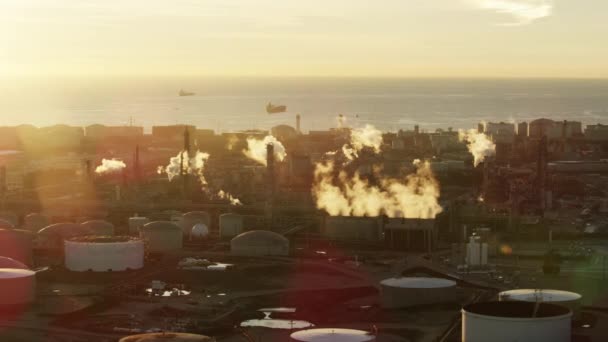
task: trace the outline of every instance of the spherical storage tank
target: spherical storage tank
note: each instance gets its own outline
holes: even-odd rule
[[[34,234],[28,231],[20,230],[12,230],[0,229],[0,255],[14,259],[27,265],[31,265],[32,262]]]
[[[488,341],[497,342],[532,341],[566,342],[571,340],[571,327],[572,313],[568,308],[552,304],[515,301],[507,301],[503,302],[487,302],[471,304],[462,309],[462,342],[484,342]]]
[[[8,307],[17,305],[21,305],[33,302],[35,297],[35,272],[30,270],[22,269],[4,268],[0,268],[0,307]]]
[[[209,234],[209,228],[203,223],[196,223],[192,228],[190,234],[190,238],[193,240],[198,240],[206,238]]]
[[[194,212],[189,212],[182,215],[180,222],[179,220],[179,225],[182,229],[184,235],[189,235],[194,225],[201,223],[205,224],[208,228],[210,225],[210,217],[207,212],[199,211],[192,211]]]
[[[147,245],[147,247],[150,252],[163,253],[174,251],[181,249],[183,244],[183,236],[182,229],[174,223],[166,221],[155,221],[144,225],[142,229],[142,237]]]
[[[81,223],[82,227],[87,234],[87,235],[106,236],[110,236],[114,235],[114,226],[112,223],[102,220],[92,220]]]
[[[129,232],[130,234],[134,234],[139,233],[142,227],[151,221],[148,218],[135,216],[136,217],[130,217],[128,221],[129,228]]]
[[[577,312],[580,307],[582,296],[577,293],[565,291],[548,289],[517,289],[513,290],[505,291],[499,293],[499,301],[514,301],[537,302],[541,302],[555,304],[567,307],[574,312]]]
[[[84,236],[80,237],[71,238],[65,241],[65,264],[66,268],[72,271],[86,271],[91,270],[97,272],[133,270],[143,268],[144,250],[144,244],[142,240],[138,238],[121,236],[111,237]]]
[[[285,256],[289,254],[289,240],[279,234],[269,231],[256,230],[243,233],[237,236],[231,240],[231,252],[233,255],[246,256],[255,256],[278,255]]]
[[[119,342],[210,342],[214,340],[209,337],[203,335],[183,333],[162,332],[160,333],[150,333],[134,335],[125,337],[119,340]]]
[[[323,233],[326,237],[333,239],[348,240],[356,240],[375,241],[379,240],[381,235],[379,221],[377,218],[363,217],[353,217],[331,216],[325,217],[325,223]]]
[[[402,277],[400,278],[391,278],[381,281],[381,303],[384,308],[401,308],[414,306],[453,302],[456,297],[456,282],[447,279],[439,278],[415,277]]]
[[[45,215],[38,213],[31,213],[26,215],[24,219],[24,229],[36,233],[41,229],[49,225],[49,219]]]
[[[375,336],[365,331],[351,329],[327,328],[319,328],[317,329],[312,329],[302,330],[292,333],[290,336],[291,341],[310,342],[367,342],[376,341]]]
[[[244,232],[243,225],[243,218],[241,215],[232,213],[221,214],[219,218],[220,234],[220,238],[232,238]]]

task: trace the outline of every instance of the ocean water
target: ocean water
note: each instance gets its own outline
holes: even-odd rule
[[[474,128],[479,121],[527,121],[541,117],[563,120],[579,120],[585,124],[598,123],[608,124],[608,80],[537,80],[515,79],[508,80],[424,79],[278,79],[258,78],[236,79],[210,79],[194,78],[100,79],[72,78],[3,80],[0,84],[0,125],[13,125],[26,123],[42,126],[62,123],[82,126],[97,123],[112,125],[132,124],[145,126],[147,131],[154,125],[185,123],[222,132],[249,129],[267,129],[278,124],[295,124],[295,114],[301,114],[303,131],[335,128],[338,114],[346,115],[348,125],[355,127],[369,123],[388,131],[411,129],[417,124],[424,130],[433,131],[438,128]],[[268,115],[264,110],[268,102],[289,106],[287,113]],[[196,92],[196,96],[180,97],[176,94],[181,89]]]

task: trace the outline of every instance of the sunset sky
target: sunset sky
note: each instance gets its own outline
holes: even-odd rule
[[[37,75],[202,75],[225,76],[358,76],[415,77],[608,77],[608,1],[601,0],[325,0],[43,0],[0,0],[0,75],[24,76]]]

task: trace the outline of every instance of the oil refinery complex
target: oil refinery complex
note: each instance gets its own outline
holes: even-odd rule
[[[336,129],[302,132],[298,114],[294,127],[282,124],[267,131],[217,132],[188,125],[156,126],[147,133],[143,127],[59,126],[39,128],[32,126],[0,127],[0,166],[0,341],[142,342],[147,341],[343,341],[347,342],[386,341],[606,341],[608,327],[608,126],[539,119],[526,123],[484,123],[473,129],[425,131],[416,125],[411,131],[382,132],[371,126],[347,127],[341,114]]]

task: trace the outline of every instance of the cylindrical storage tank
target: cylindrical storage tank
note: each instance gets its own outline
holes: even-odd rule
[[[57,223],[48,226],[40,230],[37,235],[37,239],[39,247],[47,249],[63,249],[63,240],[73,237],[87,235],[81,224],[71,223]]]
[[[30,270],[23,269],[1,268],[0,271],[0,307],[7,307],[23,305],[34,301],[36,292],[35,287],[35,272]]]
[[[514,301],[537,302],[549,303],[564,306],[577,313],[580,308],[582,296],[577,293],[565,291],[549,289],[513,289],[515,290],[504,291],[499,294],[499,301]]]
[[[332,216],[325,217],[325,225],[323,231],[324,236],[331,239],[346,240],[354,240],[377,241],[379,240],[381,236],[379,220],[378,218],[365,217],[354,217]]]
[[[26,215],[24,219],[24,229],[36,233],[41,229],[49,225],[49,219],[45,215],[38,213],[31,213]]]
[[[110,236],[114,235],[114,231],[115,229],[113,224],[104,220],[92,220],[81,223],[82,228],[86,231],[87,235],[104,236]]]
[[[382,307],[390,309],[410,307],[420,305],[425,305],[454,302],[456,295],[456,282],[448,279],[439,278],[417,277],[402,277],[400,278],[391,278],[381,281],[381,301]]]
[[[243,218],[241,215],[232,213],[228,213],[220,215],[219,220],[219,224],[220,238],[232,238],[244,232],[243,223]]]
[[[376,341],[376,336],[366,331],[350,329],[334,328],[319,328],[315,329],[308,329],[295,332],[290,335],[290,341],[311,342],[371,342]]]
[[[183,236],[182,229],[174,223],[166,221],[155,221],[144,225],[142,229],[142,237],[147,245],[148,251],[156,253],[165,253],[181,249],[183,244]]]
[[[19,269],[29,269],[29,267],[23,263],[21,262],[8,257],[0,256],[0,268]]]
[[[497,342],[534,341],[567,342],[571,340],[571,327],[572,313],[568,308],[552,304],[515,301],[507,301],[503,302],[487,302],[471,304],[462,309],[462,342],[484,342],[488,341]]]
[[[203,223],[197,223],[192,227],[190,235],[190,239],[193,240],[200,240],[205,238],[208,237],[209,233],[209,228]]]
[[[140,217],[134,216],[136,217],[130,217],[128,221],[129,229],[129,233],[132,234],[139,234],[141,230],[142,227],[151,221],[148,218],[144,217]]]
[[[16,227],[12,223],[4,219],[0,218],[0,229],[13,229]]]
[[[150,333],[128,336],[123,338],[118,341],[120,342],[210,342],[214,340],[209,337],[203,335],[183,333],[162,332],[160,333]]]
[[[19,222],[19,218],[15,213],[6,211],[4,212],[0,212],[0,219],[4,220],[8,222],[14,227],[18,226]]]
[[[189,235],[191,231],[195,224],[202,223],[209,227],[210,227],[210,216],[207,212],[199,211],[194,211],[183,214],[179,222],[179,226],[183,229],[182,230],[185,235]]]
[[[105,272],[133,270],[139,269],[143,267],[144,253],[144,242],[139,238],[120,236],[113,237],[101,236],[84,236],[69,239],[65,241],[65,265],[68,270],[80,272],[85,271]]]
[[[20,230],[14,230],[0,229],[0,255],[6,257],[16,260],[27,265],[31,265],[33,260],[33,246],[34,234],[28,231]]]
[[[241,256],[261,256],[276,255],[285,256],[289,254],[289,240],[283,236],[270,231],[257,230],[243,233],[239,235],[231,240],[231,254]]]

